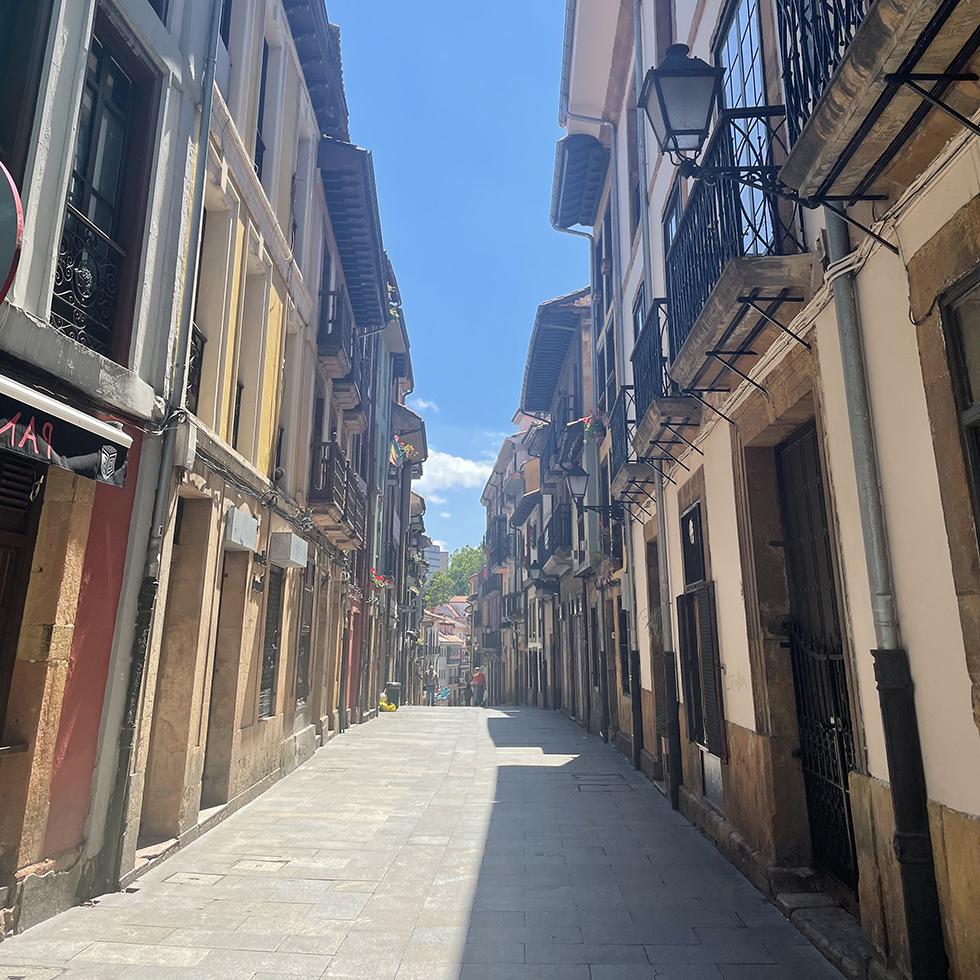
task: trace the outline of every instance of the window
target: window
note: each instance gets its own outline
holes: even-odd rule
[[[682,550],[685,582],[685,586],[692,586],[705,580],[705,556],[702,529],[701,506],[698,502],[683,514],[681,520]]]
[[[266,577],[266,587],[267,593],[260,692],[259,697],[259,718],[272,717],[275,713],[275,693],[278,671],[281,640],[282,608],[284,585],[284,571],[280,568],[270,565]]]
[[[263,180],[266,146],[264,136],[270,53],[270,49],[267,41],[263,40],[259,87],[257,125],[253,160],[255,171],[260,181]]]
[[[631,684],[628,623],[628,613],[622,606],[621,598],[617,597],[616,604],[618,623],[618,645],[621,691],[627,697],[631,695]]]
[[[665,256],[669,253],[679,227],[681,216],[679,185],[676,183],[669,197],[663,214],[662,223],[664,250]]]
[[[638,145],[638,116],[635,78],[630,87],[626,103],[629,206],[630,230],[631,240],[635,235],[640,223],[641,194],[643,192],[641,177],[639,170]]]
[[[633,331],[634,343],[642,331],[646,315],[645,288],[642,283],[637,290],[632,309]]]
[[[0,158],[12,175],[19,188],[23,181],[36,108],[41,68],[46,46],[50,16],[50,0],[34,0],[30,2],[3,0],[0,4]]]
[[[234,0],[222,0],[221,18],[219,24],[219,33],[226,50],[230,50],[230,39],[232,12]]]
[[[667,49],[674,39],[675,28],[674,21],[674,0],[654,0],[655,39],[656,51],[656,65],[660,64],[665,56]]]
[[[315,601],[315,565],[309,561],[304,572],[301,611],[297,641],[297,662],[295,686],[295,699],[298,707],[305,705],[310,694],[310,673],[314,607]]]
[[[980,534],[980,273],[971,279],[966,288],[953,296],[944,308],[944,320],[950,354],[952,382],[959,415],[960,427],[967,471],[973,501],[975,526]]]
[[[149,0],[150,5],[164,23],[166,23],[168,11],[168,4],[169,0]]]
[[[71,338],[108,357],[124,363],[129,346],[128,327],[136,286],[145,197],[148,180],[148,157],[153,141],[147,129],[151,117],[152,78],[127,41],[120,39],[103,19],[97,16],[96,29],[90,41],[51,310],[51,325]],[[81,280],[88,284],[84,290],[75,287]]]

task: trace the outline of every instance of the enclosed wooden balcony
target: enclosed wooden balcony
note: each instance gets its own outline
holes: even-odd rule
[[[318,356],[322,370],[327,378],[333,379],[346,377],[351,370],[354,350],[353,320],[345,290],[342,289],[332,293],[322,294],[321,307],[321,318],[317,336]]]
[[[572,558],[572,525],[571,506],[566,503],[555,508],[539,539],[538,550],[538,560],[545,573],[549,575],[559,574],[570,567]]]
[[[893,201],[928,167],[952,137],[964,131],[962,117],[972,119],[980,105],[980,86],[975,79],[980,68],[980,0],[840,0],[832,4],[819,0],[783,0],[777,5],[791,149],[779,176],[806,198],[883,196]]]
[[[366,502],[363,481],[353,470],[339,445],[334,442],[326,442],[315,448],[312,461],[310,489],[307,496],[314,522],[336,546],[345,550],[351,550],[360,546],[364,541]]]

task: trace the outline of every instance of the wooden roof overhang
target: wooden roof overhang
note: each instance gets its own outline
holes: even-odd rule
[[[610,160],[610,151],[594,136],[582,132],[562,138],[557,144],[551,208],[551,221],[558,228],[569,228],[577,226],[594,226]]]
[[[372,157],[369,151],[350,143],[325,136],[321,140],[318,153],[318,166],[321,172],[331,224],[340,254],[348,296],[355,320],[361,331],[385,326],[387,319],[387,278],[385,272],[385,260]]]

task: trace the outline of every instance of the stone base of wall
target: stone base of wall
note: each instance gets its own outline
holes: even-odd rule
[[[318,738],[315,726],[311,724],[305,728],[289,737],[282,744],[280,764],[283,775],[291,772],[314,754],[317,748]]]

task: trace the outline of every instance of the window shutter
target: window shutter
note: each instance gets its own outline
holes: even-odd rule
[[[703,701],[703,720],[706,746],[711,753],[722,758],[727,758],[727,751],[723,699],[723,691],[717,629],[715,587],[713,583],[707,583],[697,590],[697,605],[702,697]]]
[[[691,594],[680,594],[677,598],[679,652],[681,657],[681,677],[684,701],[687,719],[687,735],[689,741],[697,741],[700,733],[696,718],[696,693],[692,684],[692,679],[697,668],[697,656],[696,637],[692,634],[691,625],[693,621],[693,614],[695,596]]]

